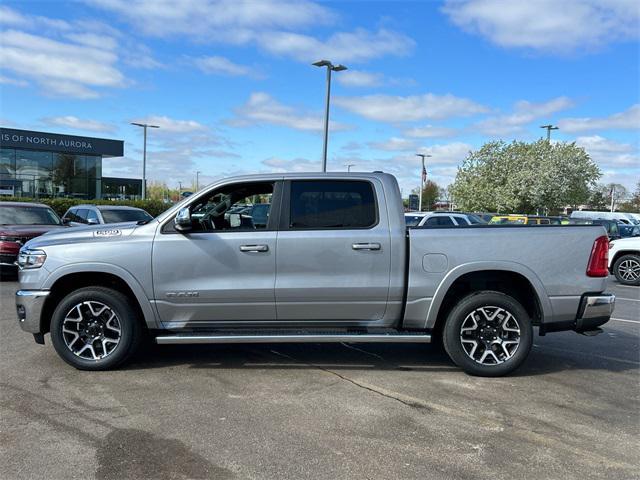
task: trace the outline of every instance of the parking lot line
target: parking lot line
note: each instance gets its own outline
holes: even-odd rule
[[[640,299],[633,299],[621,297],[616,297],[616,301],[621,300],[629,301],[640,302]]]
[[[614,320],[615,321],[633,323],[640,324],[640,321],[636,320],[623,319],[617,318],[610,318],[610,320]]]
[[[638,287],[636,286],[626,285],[622,285],[618,284],[614,286],[618,287],[627,288],[631,288],[638,289]]]

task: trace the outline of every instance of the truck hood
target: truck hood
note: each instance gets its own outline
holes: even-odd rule
[[[40,248],[55,245],[70,244],[86,242],[95,242],[110,241],[123,238],[131,235],[138,226],[135,222],[126,222],[113,224],[72,227],[50,231],[27,242],[23,248]]]

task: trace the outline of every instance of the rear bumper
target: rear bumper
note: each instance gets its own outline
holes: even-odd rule
[[[24,331],[35,334],[41,333],[41,315],[45,300],[50,292],[46,290],[20,290],[16,292],[15,299],[17,315],[20,326]]]
[[[601,294],[599,295],[585,295],[582,299],[575,326],[575,331],[580,332],[592,330],[609,321],[615,306],[615,296],[612,294]]]
[[[557,301],[555,305],[563,309],[556,312],[554,307],[555,316],[545,320],[540,326],[540,335],[544,335],[547,333],[572,330],[580,333],[583,332],[593,330],[609,321],[615,306],[615,296],[612,294],[586,294],[581,297],[572,297],[564,304]]]

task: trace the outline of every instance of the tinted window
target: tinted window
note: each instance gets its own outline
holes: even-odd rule
[[[87,213],[88,215],[88,210],[86,209],[78,209],[76,212],[76,216],[77,220],[75,221],[82,223],[86,223]]]
[[[424,216],[412,215],[405,215],[405,222],[407,226],[415,226],[419,224],[423,217]]]
[[[94,223],[99,223],[99,220],[97,214],[94,210],[88,210],[86,219],[88,223],[91,219]]]
[[[115,209],[102,209],[101,207],[100,211],[103,217],[105,223],[109,224],[110,223],[130,222],[147,221],[153,218],[144,210]]]
[[[438,215],[436,216],[429,217],[426,221],[424,225],[435,226],[453,226],[454,224],[450,217],[445,215]]]
[[[465,219],[469,222],[468,223],[473,225],[476,224],[483,224],[485,223],[484,220],[477,216],[472,214],[468,214]]]
[[[376,222],[376,207],[373,188],[369,182],[361,181],[293,181],[291,185],[290,228],[365,228],[373,226]]]
[[[60,225],[60,220],[53,210],[47,207],[36,207],[26,206],[22,207],[6,206],[0,206],[0,224],[9,225]]]
[[[458,225],[470,225],[471,223],[472,222],[468,221],[466,217],[455,217],[455,219]]]

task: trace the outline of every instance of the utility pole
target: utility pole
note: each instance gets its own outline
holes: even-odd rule
[[[200,171],[196,171],[196,193],[199,189],[199,174],[202,172]]]
[[[143,143],[143,165],[142,186],[142,200],[146,200],[146,155],[147,133],[147,128],[160,128],[159,126],[142,123],[131,122],[132,125],[138,126],[143,128],[143,134],[144,138]]]
[[[355,166],[355,164],[345,164],[345,166],[346,166],[348,170],[346,171],[350,172],[351,167]]]
[[[178,181],[179,185],[179,193],[183,192],[182,191],[182,182],[180,181]]]
[[[612,184],[610,193],[611,197],[610,212],[614,212],[614,206],[615,190],[615,186],[616,185]]]
[[[427,174],[426,173],[425,162],[425,158],[428,157],[432,157],[432,155],[428,154],[417,154],[415,155],[421,157],[421,162],[422,166],[421,173],[421,180],[419,198],[419,211],[422,212],[422,200],[424,188],[424,182],[425,184]]]
[[[326,86],[326,99],[324,125],[324,136],[323,149],[322,172],[327,172],[327,154],[328,140],[329,118],[330,97],[331,83],[331,72],[336,71],[337,72],[347,70],[346,66],[339,64],[334,66],[329,60],[321,60],[312,64],[313,65],[319,67],[327,67]]]
[[[558,130],[559,128],[559,127],[549,124],[547,125],[540,126],[540,128],[543,128],[547,130],[547,140],[549,143],[551,136],[551,130]]]

